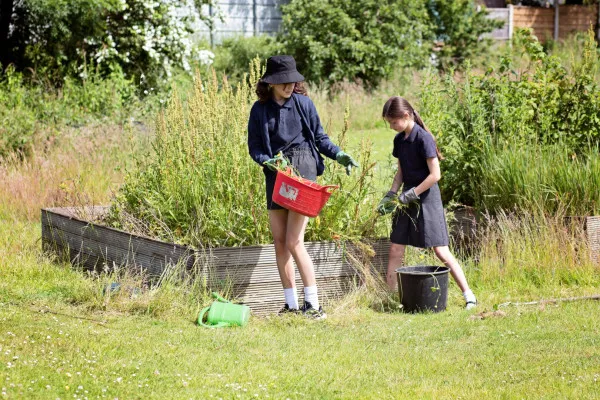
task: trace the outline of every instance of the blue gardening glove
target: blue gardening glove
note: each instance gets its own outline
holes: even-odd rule
[[[347,175],[351,175],[350,174],[352,167],[359,167],[359,165],[351,156],[346,153],[342,151],[341,151],[336,154],[336,161],[345,167]]]
[[[412,202],[414,202],[420,199],[420,198],[416,193],[413,187],[410,189],[401,193],[399,197],[399,201],[404,204],[408,204]]]
[[[278,171],[280,169],[284,169],[286,168],[288,164],[287,160],[283,157],[282,153],[278,153],[275,157],[269,159],[263,163],[268,169],[274,172]]]
[[[397,199],[397,193],[392,191],[388,191],[384,198],[380,202],[377,209],[380,215],[385,215],[391,213],[396,209],[397,205],[395,199]]]

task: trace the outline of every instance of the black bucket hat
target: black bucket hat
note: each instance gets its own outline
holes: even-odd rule
[[[261,80],[270,84],[276,84],[301,82],[306,79],[296,70],[296,63],[293,57],[288,55],[271,56],[267,61],[266,71]]]

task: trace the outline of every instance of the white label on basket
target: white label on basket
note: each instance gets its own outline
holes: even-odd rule
[[[297,197],[299,190],[298,188],[292,186],[285,183],[282,183],[280,187],[279,194],[283,197],[290,200],[295,201]]]

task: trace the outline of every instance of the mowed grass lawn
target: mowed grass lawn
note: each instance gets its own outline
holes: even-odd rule
[[[371,398],[375,399],[448,398],[596,398],[600,397],[600,302],[594,301],[500,308],[506,315],[479,315],[501,301],[592,294],[598,288],[597,280],[582,286],[534,288],[519,282],[503,290],[477,289],[481,305],[477,313],[463,311],[461,295],[455,285],[451,284],[448,311],[439,314],[411,315],[373,311],[351,297],[328,306],[329,319],[318,323],[298,317],[253,318],[246,328],[210,330],[195,325],[196,310],[158,300],[161,311],[151,301],[146,308],[114,303],[102,295],[100,282],[91,280],[65,263],[57,263],[39,252],[39,228],[35,222],[0,221],[2,252],[0,259],[0,398],[19,399],[117,398],[122,399],[254,398],[303,399]]]
[[[35,312],[42,306],[1,304],[0,374],[3,398],[108,398],[130,399],[279,398],[302,399],[371,398],[376,399],[455,398],[522,398],[591,399],[600,397],[600,324],[598,304],[593,302],[576,303],[507,310],[507,316],[472,321],[467,313],[454,306],[445,313],[426,315],[383,314],[363,309],[335,313],[325,322],[309,322],[300,317],[255,319],[244,329],[209,330],[195,326],[189,314],[165,320],[142,316],[89,314],[75,307],[57,307],[61,313],[103,320],[103,324],[56,314]]]
[[[175,286],[143,294],[141,300],[102,295],[102,287],[112,277],[91,278],[41,252],[39,209],[53,199],[55,205],[68,204],[69,196],[104,204],[121,177],[114,167],[132,158],[124,147],[114,151],[115,146],[73,147],[27,165],[0,169],[0,182],[13,186],[0,194],[0,399],[178,399],[235,398],[318,399],[510,398],[600,399],[600,302],[591,301],[502,308],[506,315],[477,316],[500,302],[597,294],[600,286],[598,269],[587,264],[578,269],[577,248],[563,245],[561,231],[538,229],[497,236],[502,243],[479,261],[465,260],[464,267],[481,303],[476,313],[462,311],[462,297],[452,282],[448,310],[441,314],[411,315],[373,311],[358,294],[326,306],[330,319],[318,323],[298,317],[252,318],[247,328],[208,330],[194,324],[199,309],[209,301],[197,302]],[[349,131],[350,148],[364,137],[374,140],[374,158],[384,163],[391,154],[393,131],[378,128]],[[432,262],[431,255],[410,252],[409,262]],[[390,182],[382,182],[382,191],[388,190]],[[67,185],[75,175],[77,187]],[[78,189],[87,196],[71,194]]]

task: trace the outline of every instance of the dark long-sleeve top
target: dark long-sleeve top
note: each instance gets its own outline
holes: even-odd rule
[[[269,135],[271,150],[274,155],[280,152],[284,153],[289,149],[303,145],[306,141],[300,118],[295,106],[292,98],[289,98],[283,105],[279,105],[275,100],[271,99],[266,102]]]
[[[314,104],[311,99],[303,95],[293,93],[291,99],[301,121],[304,136],[309,143],[313,153],[314,157],[317,161],[317,175],[322,175],[324,168],[324,161],[321,154],[333,159],[341,149],[332,142],[324,131]],[[264,162],[273,157],[273,154],[270,141],[266,103],[261,103],[257,101],[252,107],[248,124],[248,143],[249,153],[255,162],[264,167]]]

